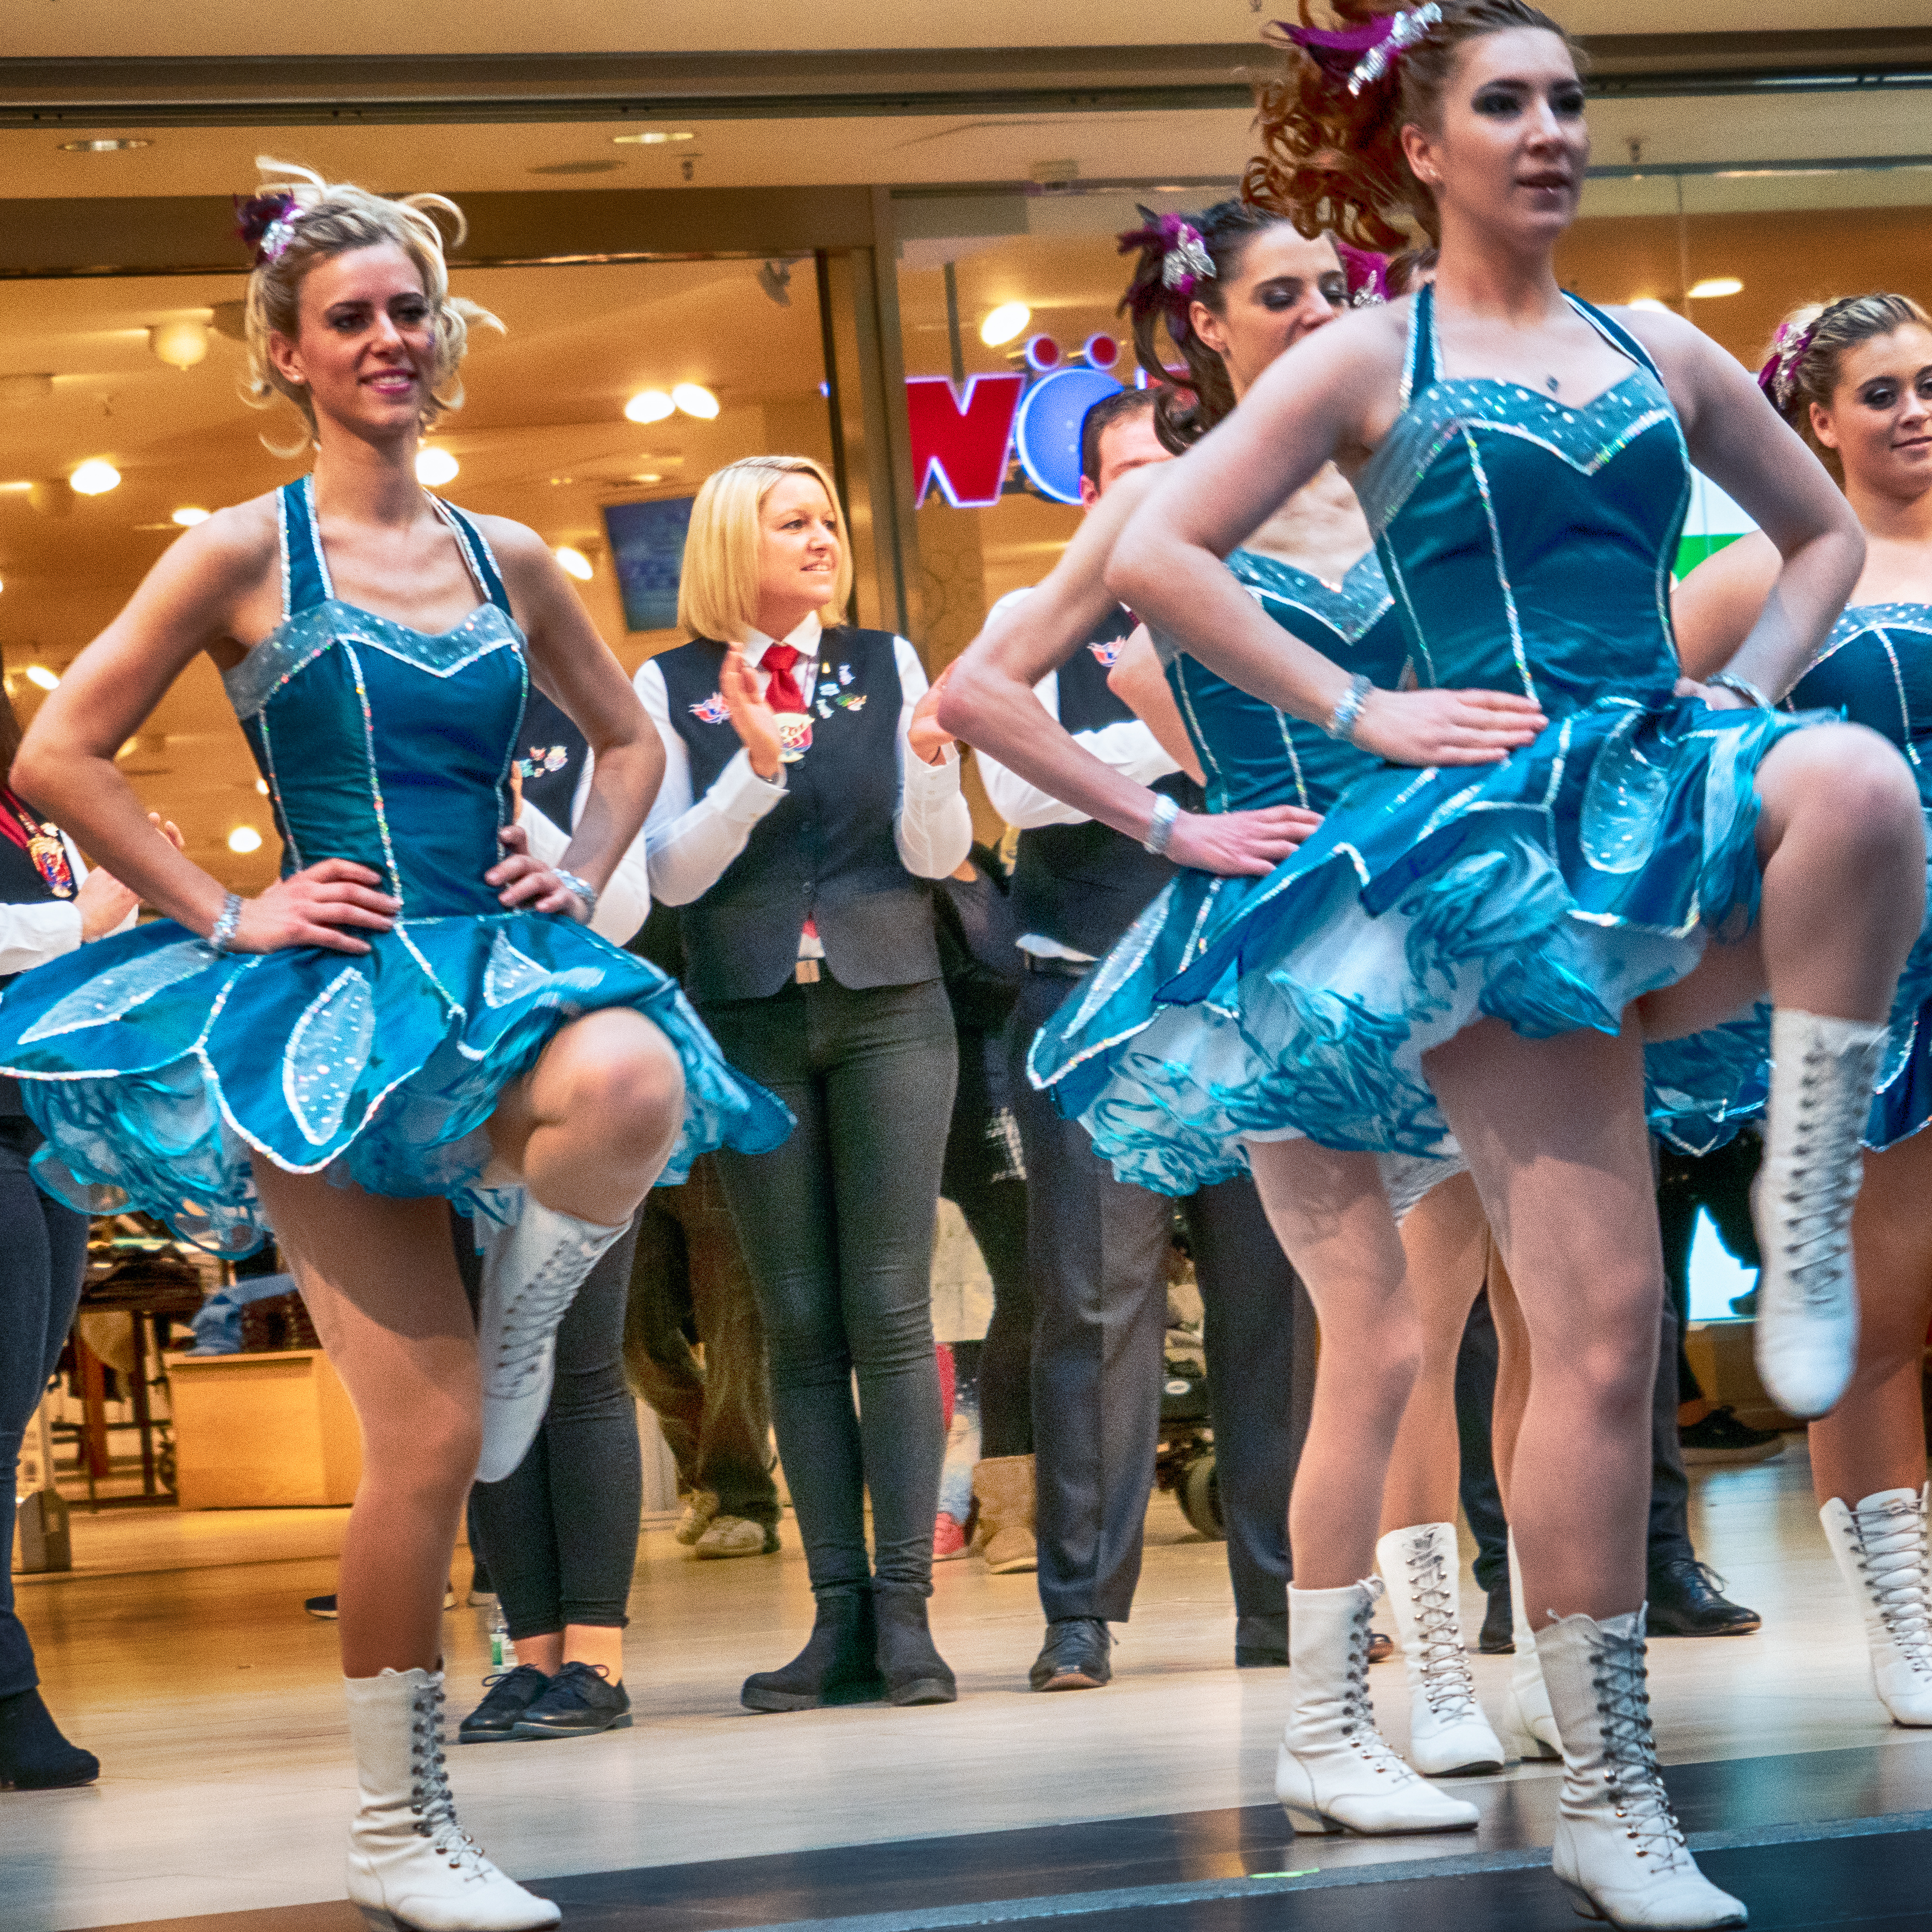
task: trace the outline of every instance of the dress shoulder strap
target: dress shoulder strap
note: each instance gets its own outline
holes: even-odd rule
[[[432,499],[456,536],[468,567],[485,600],[497,606],[507,616],[513,616],[505,583],[490,545],[481,527],[470,515],[440,498]]]
[[[1604,312],[1580,296],[1566,290],[1564,295],[1573,307],[1613,346],[1661,382],[1661,373],[1648,352],[1634,335]]]
[[[1436,380],[1439,358],[1437,354],[1432,284],[1426,284],[1417,292],[1411,305],[1409,341],[1401,393],[1401,404],[1405,409]]]
[[[281,487],[278,494],[278,512],[282,569],[284,616],[287,619],[333,598],[333,586],[321,542],[314,509],[312,477],[304,476]]]

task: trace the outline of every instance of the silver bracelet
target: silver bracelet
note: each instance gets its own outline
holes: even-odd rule
[[[1330,738],[1352,743],[1354,730],[1368,695],[1373,687],[1372,680],[1364,674],[1358,674],[1352,680],[1348,691],[1341,698],[1322,728]]]
[[[1727,689],[1744,698],[1756,707],[1768,712],[1776,708],[1772,701],[1759,686],[1741,676],[1726,670],[1720,670],[1704,680],[1709,686]]]
[[[1156,794],[1148,831],[1142,842],[1145,850],[1156,856],[1164,856],[1172,837],[1173,829],[1180,815],[1180,807],[1174,799],[1165,793]]]
[[[594,916],[599,896],[598,892],[579,876],[560,867],[553,868],[558,880],[566,890],[583,902],[586,909],[586,923]]]
[[[218,955],[227,952],[239,927],[244,903],[242,896],[231,891],[226,894],[222,908],[206,941],[212,951]]]

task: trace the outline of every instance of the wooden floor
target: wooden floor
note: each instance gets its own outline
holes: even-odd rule
[[[970,1562],[940,1567],[934,1627],[962,1682],[958,1706],[905,1712],[877,1707],[753,1718],[736,1702],[742,1676],[788,1658],[809,1626],[810,1598],[792,1525],[782,1558],[696,1564],[662,1528],[647,1532],[632,1602],[627,1670],[636,1727],[595,1740],[452,1750],[465,1822],[508,1870],[534,1880],[752,1860],[1094,1821],[1206,1816],[1254,1819],[1265,1834],[1286,1674],[1232,1669],[1232,1618],[1222,1549],[1196,1539],[1167,1498],[1156,1498],[1136,1620],[1120,1630],[1114,1685],[1101,1693],[1042,1698],[1024,1686],[1040,1624],[1032,1577],[992,1578]],[[352,1925],[346,1910],[271,1912],[341,1898],[342,1835],[353,1799],[332,1628],[302,1613],[302,1598],[332,1587],[339,1511],[186,1516],[110,1512],[76,1520],[76,1572],[21,1581],[21,1609],[39,1649],[47,1699],[71,1735],[102,1756],[102,1781],[80,1792],[0,1795],[0,1929],[39,1932],[248,1912],[250,1932]],[[1932,1736],[1892,1730],[1868,1688],[1859,1627],[1820,1533],[1799,1444],[1776,1462],[1700,1478],[1694,1527],[1700,1552],[1766,1619],[1759,1636],[1714,1642],[1658,1641],[1651,1654],[1665,1760],[1697,1768],[1718,1830],[1765,1781],[1759,1767],[1726,1786],[1713,1766],[1802,1756],[1774,1804],[1804,1813],[1826,1801],[1856,1816],[1931,1805]],[[465,1609],[447,1618],[453,1719],[478,1695],[488,1642],[482,1614]],[[1549,1808],[1552,1768],[1526,1767],[1470,1795],[1532,1822]],[[1379,1715],[1398,1744],[1406,1736],[1406,1700],[1399,1664],[1376,1672]],[[1414,1844],[1321,1843],[1322,1866],[1416,1858]],[[1500,1708],[1508,1660],[1475,1658],[1478,1682],[1494,1714]],[[1464,1604],[1472,1631],[1481,1606],[1472,1587]]]

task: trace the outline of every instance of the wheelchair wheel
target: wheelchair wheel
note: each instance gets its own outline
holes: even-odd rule
[[[1222,1514],[1214,1455],[1210,1451],[1198,1456],[1187,1466],[1178,1488],[1178,1498],[1187,1520],[1196,1530],[1210,1540],[1225,1540],[1226,1532]]]

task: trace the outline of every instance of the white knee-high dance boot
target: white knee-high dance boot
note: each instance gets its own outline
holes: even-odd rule
[[[1346,1830],[1368,1834],[1468,1830],[1480,1822],[1477,1808],[1431,1787],[1389,1746],[1376,1727],[1367,1679],[1370,1621],[1380,1585],[1373,1580],[1327,1591],[1290,1588],[1291,1710],[1277,1759],[1276,1792],[1297,1832],[1330,1834]]]
[[[1645,1610],[1641,1609],[1600,1622],[1580,1613],[1546,1626],[1539,1634],[1539,1652],[1551,1704],[1563,1742],[1563,1788],[1552,1851],[1552,1868],[1582,1914],[1634,1932],[1702,1932],[1702,1928],[1740,1927],[1748,1922],[1744,1906],[1705,1879],[1686,1846],[1658,1772],[1649,1712],[1644,1656]]]
[[[1932,1576],[1928,1576],[1925,1492],[1901,1488],[1869,1495],[1853,1508],[1834,1498],[1820,1510],[1821,1521],[1835,1557],[1864,1613],[1872,1676],[1876,1694],[1896,1724],[1908,1726],[1932,1726]]]
[[[500,1871],[458,1824],[446,1772],[441,1728],[443,1676],[416,1669],[345,1680],[351,1737],[358,1768],[359,1810],[351,1829],[347,1892],[372,1932],[533,1932],[560,1923],[560,1908],[528,1892]]]
[[[1853,1371],[1858,1317],[1849,1224],[1862,1178],[1862,1133],[1888,1030],[1884,1024],[1849,1021],[1781,1007],[1772,1016],[1772,1069],[1765,1131],[1765,1154],[1754,1206],[1762,1258],[1755,1330],[1756,1361],[1766,1391],[1789,1414],[1809,1419],[1826,1414],[1842,1396]]]
[[[628,1226],[605,1227],[544,1206],[526,1190],[524,1207],[517,1222],[507,1226],[485,1224],[482,1288],[478,1319],[479,1356],[483,1381],[482,1448],[476,1476],[479,1481],[500,1481],[517,1469],[532,1442],[548,1406],[554,1375],[555,1334],[578,1288],[595,1264]]]
[[[1499,1772],[1504,1763],[1503,1750],[1478,1700],[1460,1624],[1456,1578],[1459,1559],[1454,1526],[1447,1522],[1412,1526],[1387,1534],[1377,1543],[1377,1564],[1386,1582],[1410,1686],[1412,1715],[1408,1758],[1417,1769],[1432,1777]]]
[[[1508,1756],[1526,1761],[1554,1761],[1562,1756],[1560,1741],[1538,1660],[1536,1636],[1530,1620],[1513,1532],[1508,1537],[1508,1553],[1511,1595],[1514,1650],[1501,1732],[1501,1742]]]

